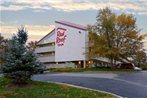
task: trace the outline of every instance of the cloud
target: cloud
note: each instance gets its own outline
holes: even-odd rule
[[[54,27],[53,25],[48,26],[42,25],[27,25],[25,26],[28,32],[29,38],[28,40],[31,41],[35,41],[36,39],[36,41],[40,40],[40,39],[51,31]],[[17,33],[17,29],[21,26],[3,26],[5,25],[1,26],[0,32],[5,38],[9,38],[13,36],[13,34],[16,34]]]
[[[147,15],[147,12],[146,11],[142,11],[137,13],[140,15]]]
[[[98,10],[99,8],[103,8],[107,6],[105,4],[101,4],[89,3],[64,3],[62,4],[52,4],[52,7],[56,9],[61,10],[68,12],[75,11],[88,10],[92,9],[93,10]]]
[[[52,29],[56,26],[52,25],[48,26],[44,25],[27,25],[25,26],[28,32],[29,38],[28,40],[31,41],[38,41],[39,40],[47,34],[52,30],[54,30]],[[20,26],[6,26],[2,25],[0,31],[0,33],[6,38],[8,38],[12,37],[13,34],[16,34],[17,30]],[[143,40],[144,44],[144,48],[147,50],[147,37]]]
[[[127,11],[136,13],[141,14],[146,14],[147,12],[147,1],[145,0],[132,0],[134,1],[128,0],[118,0],[120,1],[114,0],[109,0],[109,2],[104,0],[36,0],[38,1],[30,0],[13,0],[15,1],[9,0],[2,0],[1,6],[1,10],[21,10],[29,8],[31,8],[35,10],[38,9],[46,10],[50,10],[52,8],[62,11],[69,12],[75,11],[88,10],[97,10],[101,8],[105,8],[106,6],[112,8],[110,9],[119,10],[127,10]],[[7,7],[6,5],[7,3]]]
[[[15,11],[22,10],[28,8],[28,6],[22,6],[10,5],[9,7],[5,6],[1,6],[1,10],[10,11]]]
[[[0,25],[4,24],[4,22],[0,20]]]
[[[17,0],[13,2],[3,2],[0,7],[0,10],[5,11],[15,11],[29,9],[39,10],[37,9],[42,10],[50,10],[51,7],[49,6],[42,5],[45,3],[40,3],[26,2],[19,2],[21,1],[16,2]]]

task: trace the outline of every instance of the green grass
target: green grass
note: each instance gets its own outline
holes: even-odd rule
[[[30,81],[31,85],[23,87],[16,87],[10,88],[6,87],[10,82],[10,80],[4,78],[0,78],[0,98],[117,98],[113,96],[108,94],[98,92],[84,89],[81,89],[77,88],[64,85],[60,85],[51,83],[40,82],[36,81]]]
[[[138,72],[133,70],[127,69],[118,69],[104,68],[84,68],[86,69],[82,68],[52,68],[54,69],[49,69],[50,72],[99,72],[112,73],[120,73],[133,72]]]

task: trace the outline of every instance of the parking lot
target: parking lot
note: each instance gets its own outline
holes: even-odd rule
[[[118,74],[110,73],[90,73],[86,72],[82,73],[48,73],[44,74],[36,75],[32,78],[35,80],[44,81],[48,81],[57,82],[66,83],[75,85],[85,87],[94,89],[99,90],[110,92],[124,97],[131,98],[147,98],[147,92],[146,94],[147,88],[147,71],[141,71],[143,72],[127,73],[122,73]]]

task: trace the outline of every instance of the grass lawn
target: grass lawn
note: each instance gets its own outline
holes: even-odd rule
[[[139,72],[137,71],[136,71],[128,69],[118,69],[104,68],[84,68],[86,69],[82,68],[52,68],[54,69],[49,69],[50,72],[99,72],[112,73],[120,73],[133,72]]]
[[[9,88],[5,86],[10,83],[10,80],[4,78],[0,78],[0,98],[117,98],[111,95],[98,92],[89,90],[81,89],[73,87],[71,87],[63,85],[59,85],[51,83],[40,82],[36,81],[31,81],[29,86],[21,87],[13,87]]]

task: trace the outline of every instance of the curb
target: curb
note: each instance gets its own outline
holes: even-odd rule
[[[109,94],[114,96],[118,98],[126,98],[128,97],[123,97],[119,95],[112,93],[100,90],[93,89],[85,87],[75,85],[66,83],[56,82],[50,81],[46,81],[49,83],[53,83],[58,84],[65,85],[78,88],[83,89],[92,90],[93,91],[97,91],[103,93]]]

